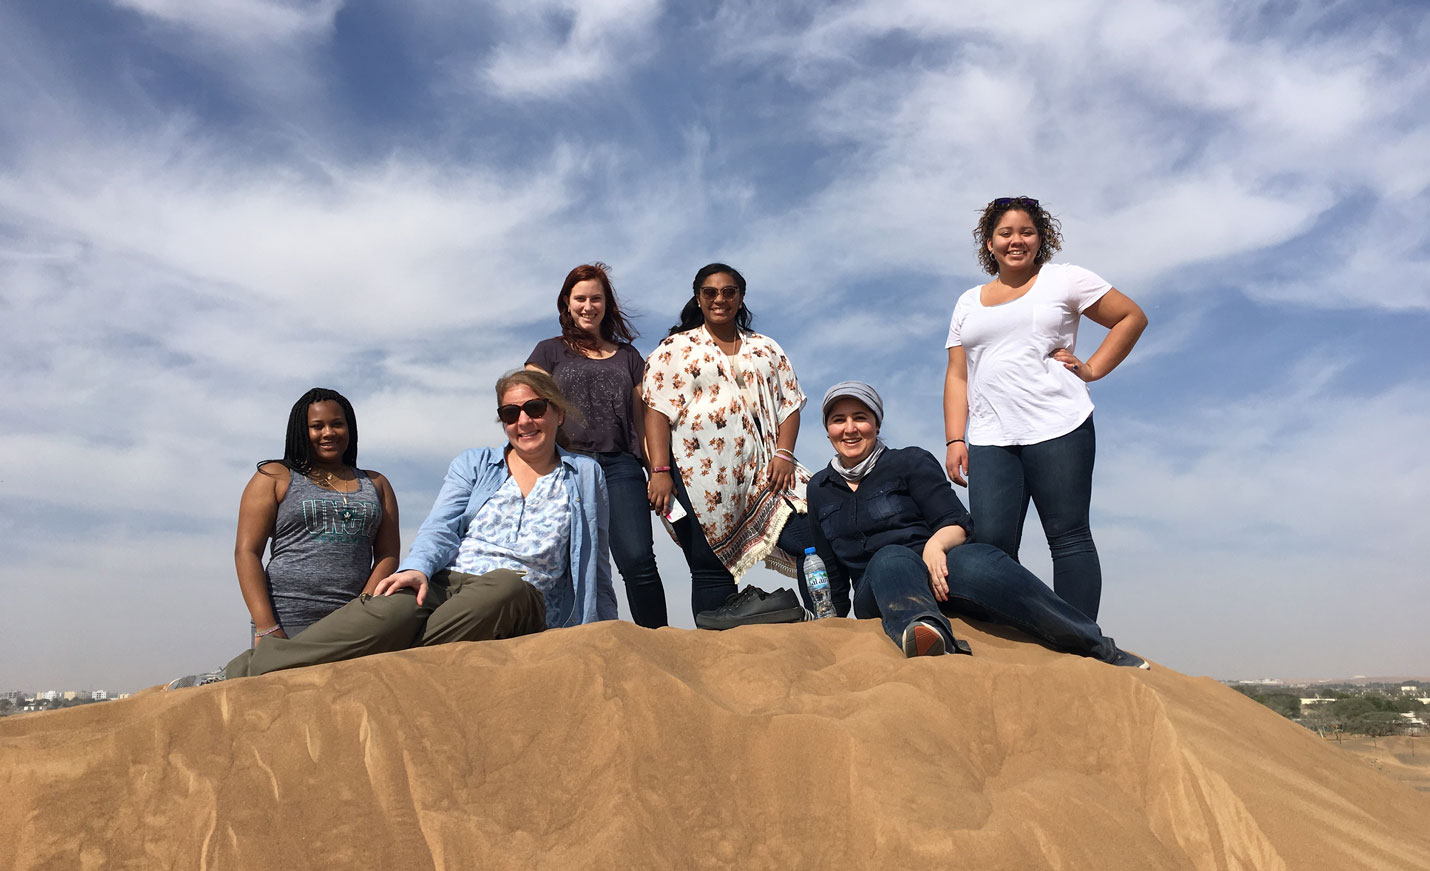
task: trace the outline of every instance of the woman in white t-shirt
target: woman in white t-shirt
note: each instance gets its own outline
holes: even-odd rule
[[[948,353],[944,401],[948,472],[956,483],[967,486],[977,540],[997,546],[1016,559],[1029,500],[1036,506],[1052,553],[1055,592],[1095,621],[1101,596],[1101,569],[1088,523],[1095,447],[1091,400],[1085,383],[1105,377],[1128,355],[1148,322],[1138,305],[1094,273],[1071,264],[1047,264],[1052,254],[1061,248],[1060,224],[1034,199],[1023,196],[993,199],[984,209],[974,234],[982,267],[995,278],[962,294],[955,306],[946,345]],[[1075,356],[1077,329],[1083,316],[1110,330],[1098,349],[1086,361]]]

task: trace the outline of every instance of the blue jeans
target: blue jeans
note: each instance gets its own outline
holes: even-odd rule
[[[646,477],[642,465],[632,454],[624,452],[598,452],[590,455],[601,465],[607,486],[609,506],[609,537],[611,554],[624,582],[628,602],[634,622],[643,627],[656,628],[668,625],[665,594],[654,556],[650,507],[646,486]]]
[[[1035,505],[1051,550],[1055,592],[1094,621],[1098,615],[1102,583],[1100,563],[1089,525],[1089,518],[1095,450],[1095,433],[1091,414],[1083,424],[1068,434],[1036,444],[1005,446],[969,445],[969,499],[976,541],[993,545],[1017,560],[1029,500]]]
[[[877,551],[855,587],[854,610],[856,618],[881,617],[884,631],[901,648],[903,631],[914,620],[925,620],[939,628],[950,646],[953,640],[951,626],[942,611],[1015,628],[1060,651],[1111,661],[1118,652],[1113,640],[1104,636],[1096,623],[1060,598],[1040,580],[1001,550],[987,544],[969,543],[951,549],[947,554],[949,601],[937,604],[930,589],[928,571],[919,553],[900,545],[889,545]]]
[[[737,588],[734,578],[711,548],[699,524],[695,522],[690,502],[679,473],[673,472],[675,497],[686,510],[687,516],[672,524],[678,542],[684,552],[691,574],[691,598],[693,615],[721,606]],[[807,515],[795,513],[788,517],[777,541],[778,547],[796,558],[799,592],[805,607],[813,611],[813,605],[803,578],[804,549],[814,545]],[[831,595],[839,616],[847,616],[850,607],[847,581],[840,583],[831,577]]]

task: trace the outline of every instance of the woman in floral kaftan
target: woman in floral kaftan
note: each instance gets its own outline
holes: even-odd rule
[[[745,304],[746,281],[734,268],[716,262],[699,270],[693,283],[693,295],[681,313],[681,321],[648,358],[642,391],[647,405],[645,426],[651,474],[648,493],[652,508],[670,521],[692,572],[692,610],[697,614],[715,609],[735,596],[737,580],[760,559],[779,572],[799,577],[805,548],[811,545],[804,492],[810,473],[797,463],[793,451],[798,435],[800,412],[806,400],[784,350],[773,340],[750,330],[752,316]],[[849,612],[847,584],[832,591],[840,615]],[[688,516],[669,518],[676,501]],[[811,604],[800,580],[806,607]]]

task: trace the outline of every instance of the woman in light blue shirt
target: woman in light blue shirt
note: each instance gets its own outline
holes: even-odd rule
[[[564,450],[562,425],[571,408],[549,375],[535,370],[517,370],[497,381],[498,414],[509,442],[502,447],[468,450],[454,459],[432,509],[398,571],[378,583],[376,595],[390,595],[405,588],[416,589],[418,605],[437,601],[429,621],[461,623],[469,640],[512,637],[536,631],[617,618],[617,607],[609,566],[607,492],[601,469],[594,460]]]

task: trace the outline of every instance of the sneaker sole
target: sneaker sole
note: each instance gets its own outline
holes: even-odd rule
[[[905,632],[903,647],[906,657],[941,655],[945,653],[945,643],[941,634],[933,628],[921,623],[912,627],[912,632]]]

